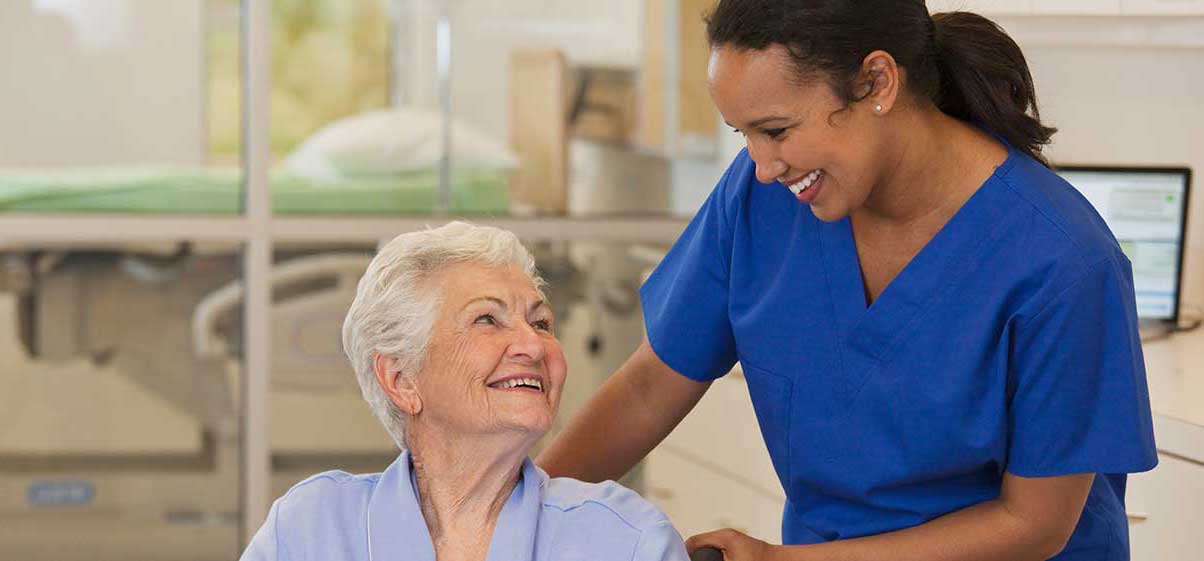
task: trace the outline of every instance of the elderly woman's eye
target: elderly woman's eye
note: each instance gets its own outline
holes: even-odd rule
[[[491,325],[496,325],[497,321],[492,314],[483,314],[474,319],[474,323],[478,324]]]
[[[531,323],[531,325],[537,329],[545,331],[551,331],[551,322],[548,320],[538,320]]]

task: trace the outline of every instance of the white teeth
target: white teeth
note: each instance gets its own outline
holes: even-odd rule
[[[507,389],[522,386],[527,386],[532,387],[542,392],[542,383],[537,378],[521,378],[519,379],[510,379],[497,384],[497,387],[501,389]]]
[[[808,188],[823,175],[822,170],[815,170],[800,180],[788,186],[789,190],[796,196],[803,191]]]

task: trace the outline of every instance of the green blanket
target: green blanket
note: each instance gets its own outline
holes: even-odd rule
[[[0,170],[0,211],[45,212],[223,214],[238,214],[242,207],[241,171],[224,168],[104,167],[61,170]],[[424,171],[400,175],[343,179],[333,182],[319,182],[281,172],[272,174],[272,202],[275,213],[283,214],[426,214],[436,210],[438,198],[438,174]],[[494,170],[456,170],[453,174],[451,211],[457,213],[505,213],[508,208],[506,172]]]

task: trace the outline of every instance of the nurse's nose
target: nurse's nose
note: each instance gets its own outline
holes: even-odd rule
[[[767,146],[765,142],[751,140],[747,142],[749,153],[755,164],[756,179],[762,183],[771,183],[787,172],[789,166],[778,157],[777,150]]]

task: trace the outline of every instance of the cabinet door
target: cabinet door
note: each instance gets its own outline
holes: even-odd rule
[[[1121,0],[1121,12],[1126,15],[1204,15],[1204,0]]]
[[[927,5],[931,13],[954,11],[966,11],[988,15],[1006,15],[1027,14],[1032,11],[1033,0],[928,0]]]
[[[1033,13],[1043,15],[1119,15],[1121,11],[1121,0],[1041,0],[1033,3]]]
[[[649,454],[644,465],[644,496],[662,509],[683,537],[723,528],[732,528],[771,543],[781,543],[781,524],[784,500],[754,485],[749,485],[737,466],[733,472],[718,470],[683,450],[661,446]]]
[[[779,543],[782,510],[785,496],[772,465],[757,423],[745,381],[736,373],[715,381],[704,397],[694,409],[662,443],[647,456],[644,466],[644,494],[662,509],[684,536],[725,527],[735,528],[761,539]]]
[[[1200,559],[1200,552],[1204,550],[1204,489],[1204,466],[1192,461],[1161,454],[1159,466],[1152,472],[1131,475],[1126,500],[1129,516],[1131,552],[1131,561],[1192,561]]]
[[[744,377],[738,369],[731,374],[715,381],[702,399],[689,414],[660,445],[672,448],[705,462],[716,469],[738,474],[749,483],[768,494],[784,499],[785,495],[769,456],[752,404]]]

